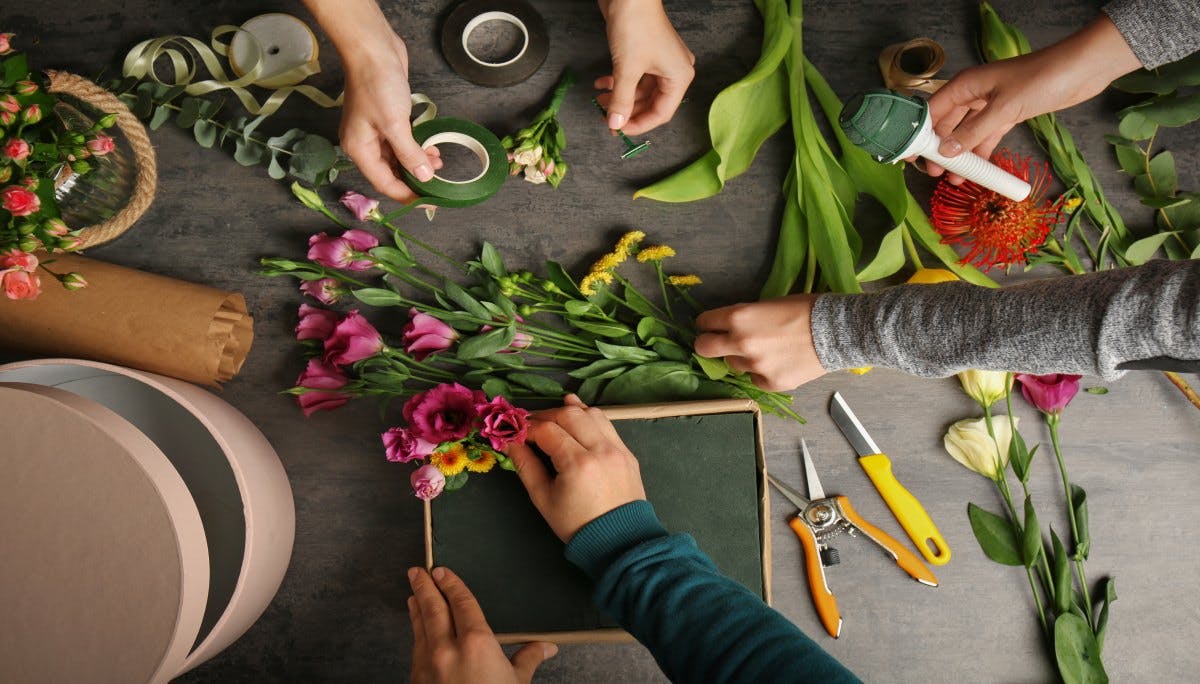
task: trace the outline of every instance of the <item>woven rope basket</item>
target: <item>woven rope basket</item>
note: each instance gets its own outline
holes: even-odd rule
[[[116,214],[101,223],[83,228],[80,233],[82,241],[80,248],[93,247],[113,240],[130,228],[144,213],[153,201],[156,192],[157,172],[155,153],[144,125],[115,94],[82,77],[59,71],[46,71],[49,81],[48,91],[56,94],[67,95],[100,112],[116,114],[116,124],[132,149],[136,166],[136,176],[132,193],[127,202]]]

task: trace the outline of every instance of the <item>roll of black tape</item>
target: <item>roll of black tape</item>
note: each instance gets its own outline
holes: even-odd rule
[[[532,6],[522,0],[467,0],[454,8],[447,18],[442,30],[442,49],[445,58],[455,72],[474,83],[490,87],[503,87],[521,82],[533,75],[545,60],[549,49],[549,39],[543,19]],[[471,33],[489,21],[502,21],[513,25],[521,31],[523,44],[515,56],[502,62],[489,62],[471,53],[467,43]]]

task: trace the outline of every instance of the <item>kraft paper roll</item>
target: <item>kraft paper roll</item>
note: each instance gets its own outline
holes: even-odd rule
[[[43,292],[33,301],[17,301],[0,298],[0,350],[21,351],[40,355],[86,358],[140,369],[212,387],[229,380],[241,369],[253,341],[253,322],[242,295],[68,254],[58,254],[42,259],[55,273],[80,272],[90,284],[80,291],[68,292],[43,273]]]
[[[890,89],[896,90],[911,96],[917,91],[933,94],[947,81],[933,78],[945,63],[945,52],[941,45],[930,38],[920,37],[905,42],[891,45],[884,49],[877,61],[886,86]],[[905,69],[902,62],[906,55],[911,55],[916,61],[919,68],[917,72],[910,72]]]
[[[453,70],[461,76],[477,84],[492,87],[507,86],[522,82],[534,74],[548,56],[549,40],[543,19],[533,7],[523,0],[468,0],[455,7],[443,25],[441,40],[443,54]],[[512,25],[522,32],[523,44],[517,55],[503,62],[488,62],[471,53],[468,44],[469,35],[483,24],[491,21],[502,21]]]
[[[416,203],[448,207],[465,207],[480,203],[496,193],[508,177],[507,153],[500,141],[492,132],[480,125],[469,121],[451,118],[438,118],[413,126],[413,138],[425,148],[441,144],[460,144],[475,154],[482,164],[482,170],[473,178],[463,181],[448,180],[436,175],[427,181],[421,181],[402,168],[404,180],[420,196]]]

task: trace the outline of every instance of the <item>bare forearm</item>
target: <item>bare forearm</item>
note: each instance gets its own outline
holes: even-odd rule
[[[338,51],[344,64],[349,68],[364,61],[380,61],[384,58],[393,58],[398,51],[406,68],[408,63],[407,55],[403,43],[395,33],[375,0],[303,0],[306,6],[329,37]]]

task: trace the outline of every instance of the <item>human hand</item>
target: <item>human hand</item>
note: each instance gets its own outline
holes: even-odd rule
[[[526,444],[513,444],[507,451],[533,503],[559,538],[566,543],[586,524],[621,505],[646,498],[637,460],[621,440],[610,420],[599,409],[587,407],[576,395],[567,395],[562,408],[533,413],[527,437],[548,455],[557,473],[552,477],[543,463]]]
[[[540,664],[557,653],[557,645],[545,642],[534,642],[525,645],[513,655],[511,661],[505,656],[478,603],[466,585],[456,574],[445,568],[435,568],[431,574],[420,568],[413,567],[407,573],[414,593],[407,602],[414,635],[412,683],[419,684],[529,683]]]
[[[722,357],[733,370],[749,373],[755,384],[768,391],[789,390],[823,375],[826,371],[817,356],[811,332],[811,314],[816,295],[800,294],[752,303],[739,304],[703,312],[697,319],[696,324],[701,333],[695,341],[695,352],[701,356],[712,358]]]
[[[606,23],[614,73],[595,80],[594,88],[606,91],[596,98],[608,112],[609,129],[621,129],[629,135],[639,135],[669,121],[675,113],[695,75],[694,67],[695,57],[674,29],[660,1],[648,0],[599,0]]]
[[[934,130],[942,140],[939,151],[943,156],[953,157],[968,149],[984,159],[989,158],[1002,137],[1015,125],[1035,116],[1066,108],[1088,99],[1099,93],[1114,79],[1140,67],[1139,61],[1109,18],[1102,15],[1081,30],[1058,43],[1025,55],[966,69],[955,76],[929,99],[929,111]],[[925,171],[933,176],[940,176],[945,169],[928,161]],[[951,173],[949,181],[958,185],[964,179]]]

